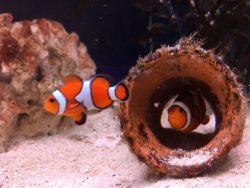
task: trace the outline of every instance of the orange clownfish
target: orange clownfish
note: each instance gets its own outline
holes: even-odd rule
[[[84,81],[77,76],[68,76],[64,85],[55,91],[45,100],[44,105],[45,110],[51,113],[56,114],[72,117],[76,124],[80,125],[86,123],[86,111],[92,109],[104,109],[112,105],[113,101],[125,101],[128,99],[129,93],[127,88],[124,83],[121,82],[112,87],[111,87],[111,82],[107,76],[101,75],[97,75],[89,80]]]
[[[201,94],[200,92],[193,92],[185,91],[180,94],[174,98],[174,101],[170,104],[169,104],[164,108],[161,119],[161,124],[163,128],[171,128],[184,132],[190,132],[197,128],[200,124],[204,124],[204,125],[208,123],[210,119],[208,115],[206,113],[206,105],[204,99]]]

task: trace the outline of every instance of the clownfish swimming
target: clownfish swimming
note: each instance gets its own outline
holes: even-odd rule
[[[208,115],[206,113],[206,105],[204,100],[200,92],[193,92],[185,91],[180,94],[173,99],[175,100],[171,102],[168,106],[164,108],[161,120],[161,124],[163,128],[172,128],[182,132],[190,132],[197,128],[200,124],[204,124],[204,125],[208,123],[210,119]]]
[[[111,82],[107,76],[101,75],[97,75],[89,80],[84,81],[77,76],[68,76],[64,85],[55,91],[45,100],[44,105],[45,110],[51,113],[55,114],[68,116],[72,118],[76,124],[81,125],[86,122],[86,111],[92,109],[104,109],[112,105],[113,101],[125,101],[129,98],[129,93],[127,88],[124,83],[121,82],[112,87],[111,87]]]

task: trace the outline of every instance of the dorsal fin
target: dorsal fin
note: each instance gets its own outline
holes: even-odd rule
[[[99,78],[104,78],[111,83],[109,84],[112,85],[113,81],[112,77],[109,75],[104,73],[101,73],[97,74],[91,78],[96,78],[101,77]]]
[[[92,102],[96,108],[102,109],[106,108],[111,105],[113,101],[110,99],[109,94],[109,88],[111,84],[109,79],[105,76],[101,75],[96,75],[92,80],[90,85],[91,89]]]
[[[65,84],[77,82],[82,82],[82,80],[79,76],[73,75],[68,75],[65,79],[65,81],[64,79]]]

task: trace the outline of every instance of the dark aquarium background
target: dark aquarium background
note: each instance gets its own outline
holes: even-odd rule
[[[225,62],[239,74],[242,81],[247,85],[250,83],[250,0],[122,0],[44,0],[40,1],[30,0],[1,0],[0,5],[0,13],[8,12],[14,15],[14,21],[23,20],[31,20],[37,18],[48,18],[62,23],[68,32],[76,32],[87,46],[91,56],[97,64],[97,73],[106,73],[111,75],[114,79],[114,81],[118,81],[126,76],[130,68],[135,64],[138,57],[145,55],[159,47],[163,44],[170,45],[174,45],[181,37],[186,36],[196,32],[196,39],[204,39],[204,47],[208,49],[213,48],[216,52],[225,56]]]

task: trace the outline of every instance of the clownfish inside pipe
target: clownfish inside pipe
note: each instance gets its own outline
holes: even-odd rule
[[[97,75],[89,80],[84,81],[77,76],[70,76],[66,77],[65,85],[64,85],[55,91],[49,96],[47,98],[44,103],[44,109],[48,112],[55,114],[69,116],[74,120],[76,124],[81,125],[85,123],[87,118],[86,113],[87,110],[96,109],[103,109],[107,108],[112,105],[113,101],[125,101],[129,98],[129,93],[127,88],[125,84],[121,82],[111,87],[111,82],[108,76],[102,75]]]
[[[206,113],[206,105],[205,101],[200,92],[196,92],[184,91],[172,99],[172,101],[166,105],[163,111],[161,119],[161,126],[164,128],[170,128],[175,129],[182,132],[190,132],[197,128],[200,124],[206,125],[210,120],[210,118]]]

